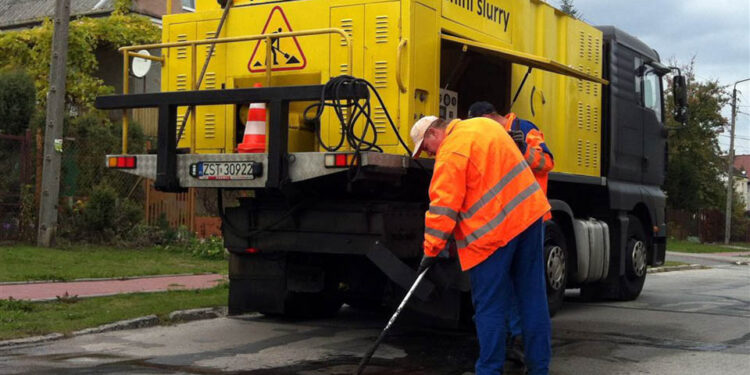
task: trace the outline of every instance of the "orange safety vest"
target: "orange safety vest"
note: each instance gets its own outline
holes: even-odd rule
[[[554,167],[554,159],[546,152],[542,146],[545,142],[543,132],[535,127],[526,131],[525,140],[527,146],[525,151],[524,156],[535,177],[545,194],[547,194],[548,180],[549,173]],[[506,117],[507,121],[505,125],[505,130],[510,132],[517,117],[514,113],[509,113]],[[550,220],[552,217],[549,211],[544,218],[545,221]]]
[[[429,190],[430,206],[425,218],[425,230],[424,251],[427,256],[437,256],[445,247],[451,235],[455,238],[462,270],[467,270],[482,262],[499,248],[504,246],[551,210],[546,197],[512,139],[506,132],[497,131],[497,122],[486,118],[475,118],[467,120],[455,120],[448,125],[445,138],[436,155],[434,170]]]

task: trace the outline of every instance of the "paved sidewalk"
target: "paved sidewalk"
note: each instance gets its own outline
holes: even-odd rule
[[[707,253],[689,253],[666,251],[667,255],[676,258],[703,260],[706,260],[724,264],[737,264],[746,265],[750,262],[750,257],[746,256],[750,254],[750,253],[746,252]]]
[[[117,279],[89,281],[55,282],[16,284],[6,284],[0,285],[0,299],[7,299],[11,297],[15,299],[36,301],[55,300],[58,296],[62,296],[66,293],[70,296],[87,297],[102,296],[140,292],[154,292],[172,290],[203,289],[214,287],[225,278],[219,274],[204,274],[202,275],[190,275]]]

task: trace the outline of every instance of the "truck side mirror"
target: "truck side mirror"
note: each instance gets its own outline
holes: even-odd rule
[[[674,119],[679,122],[684,124],[688,119],[687,93],[687,89],[685,77],[681,75],[676,75],[673,79],[673,83],[672,87],[673,91],[674,105],[675,107],[673,115]]]

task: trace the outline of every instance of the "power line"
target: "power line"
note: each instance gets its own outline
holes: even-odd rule
[[[735,139],[739,139],[746,140],[750,141],[750,137],[743,137],[735,135]],[[717,136],[729,138],[731,137],[728,135],[720,134]]]

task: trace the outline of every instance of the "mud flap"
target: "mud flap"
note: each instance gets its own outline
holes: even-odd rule
[[[284,313],[284,301],[287,289],[286,280],[286,262],[284,256],[277,259],[267,259],[261,256],[231,254],[229,264],[229,314],[234,315],[249,312],[260,311],[266,313]]]
[[[377,240],[370,250],[366,254],[367,258],[371,261],[391,280],[406,290],[409,290],[417,277],[416,270],[410,267],[393,254],[389,249],[384,246]],[[423,301],[428,301],[435,288],[434,284],[425,278],[414,292],[414,296]]]

